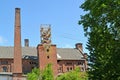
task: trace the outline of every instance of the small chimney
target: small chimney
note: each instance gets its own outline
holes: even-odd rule
[[[24,43],[25,47],[29,47],[29,39],[24,39]]]
[[[83,51],[82,43],[78,43],[74,45],[77,47],[75,48],[81,51],[82,53]]]

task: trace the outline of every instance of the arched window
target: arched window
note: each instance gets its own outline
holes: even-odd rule
[[[3,72],[8,72],[8,68],[5,66],[2,67]]]

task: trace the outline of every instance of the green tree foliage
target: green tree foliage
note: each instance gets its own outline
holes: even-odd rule
[[[48,64],[43,71],[40,70],[36,68],[33,69],[31,73],[28,73],[27,78],[27,80],[54,80],[53,72],[52,67],[52,65],[50,64]]]
[[[120,80],[120,45],[120,0],[85,0],[85,2],[80,6],[83,10],[87,12],[85,15],[81,16],[81,21],[80,19],[79,24],[82,24],[84,28],[85,34],[88,38],[88,40],[87,49],[91,52],[88,54],[90,54],[89,58],[91,62],[90,64],[91,68],[89,72],[89,77],[93,80]]]
[[[52,64],[48,64],[44,70],[42,74],[42,80],[54,80],[53,72],[52,68]]]
[[[34,68],[31,73],[28,73],[27,78],[27,80],[42,80],[42,76],[40,70],[36,68]]]
[[[80,70],[81,69],[77,68],[75,70],[65,73],[57,77],[57,80],[87,80],[87,76],[86,72],[80,72]]]
[[[51,66],[53,65],[50,64],[49,63],[43,71],[38,70],[40,69],[34,68],[31,73],[28,73],[27,78],[27,80],[55,80],[53,75],[53,71]],[[80,68],[76,68],[75,70],[65,73],[60,76],[57,77],[56,80],[88,80],[88,77],[86,76],[88,76],[86,72],[80,72]]]

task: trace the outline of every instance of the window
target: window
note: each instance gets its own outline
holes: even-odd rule
[[[8,64],[8,61],[1,61],[1,64]]]
[[[62,71],[62,67],[59,67],[58,72],[61,73]]]
[[[49,59],[49,56],[47,56],[47,59]]]
[[[67,67],[67,71],[69,71],[69,67]]]
[[[8,70],[6,66],[3,66],[2,68],[3,72],[8,72]]]
[[[78,62],[78,65],[83,65],[83,63],[82,62]]]
[[[67,71],[69,71],[73,70],[73,67],[67,67]]]
[[[57,62],[60,62],[60,60],[57,60]]]
[[[72,65],[72,62],[66,62],[66,65]]]
[[[28,62],[31,64],[38,64],[35,62]]]
[[[83,68],[82,66],[81,71],[85,71],[84,66]]]
[[[45,50],[48,52],[49,52],[49,49]]]
[[[72,70],[72,67],[70,67],[70,70]]]

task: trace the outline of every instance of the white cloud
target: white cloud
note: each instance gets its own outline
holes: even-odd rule
[[[0,42],[1,44],[7,41],[1,36],[0,37]]]

